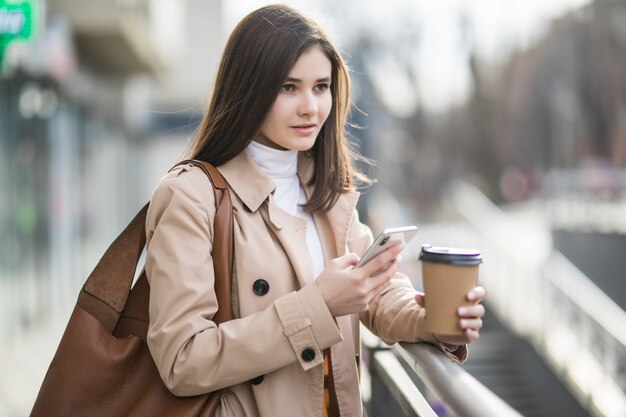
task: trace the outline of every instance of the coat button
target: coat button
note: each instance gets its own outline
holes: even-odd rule
[[[264,379],[264,375],[260,375],[260,376],[254,378],[250,380],[250,383],[253,385],[258,385],[262,383]]]
[[[301,355],[302,359],[306,362],[308,362],[312,361],[315,357],[315,355],[316,355],[314,350],[310,348],[306,348],[302,351]]]
[[[262,279],[257,279],[253,284],[253,291],[256,295],[261,296],[266,295],[269,290],[270,287],[268,282],[266,280]]]

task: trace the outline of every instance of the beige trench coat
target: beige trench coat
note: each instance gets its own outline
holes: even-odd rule
[[[210,183],[202,171],[192,165],[179,167],[164,177],[154,191],[146,222],[147,240],[146,273],[151,286],[148,345],[164,382],[173,393],[180,396],[195,395],[226,387],[217,415],[224,417],[291,417],[295,416],[318,417],[322,416],[323,374],[323,350],[330,347],[337,399],[342,416],[362,417],[355,346],[357,317],[345,316],[333,319],[314,281],[312,264],[305,241],[306,221],[290,215],[276,206],[272,195],[275,185],[244,152],[218,169],[230,185],[234,211],[235,273],[233,280],[233,307],[236,319],[217,326],[211,319],[217,308],[212,269],[212,222],[215,212],[214,196]],[[371,330],[389,344],[398,341],[424,341],[436,344],[432,335],[423,330],[424,311],[414,300],[414,290],[405,275],[397,274],[386,291],[375,298],[360,319]],[[355,207],[359,193],[348,193],[341,196],[329,213],[314,216],[326,261],[353,251],[361,256],[373,240],[371,230],[360,222]],[[310,178],[312,167],[310,159],[300,156],[298,173],[303,184]],[[449,357],[463,361],[467,348],[463,346]],[[308,196],[313,191],[305,187]]]

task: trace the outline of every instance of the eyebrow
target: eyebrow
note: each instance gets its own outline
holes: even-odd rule
[[[301,82],[303,81],[300,79],[291,77],[287,77],[286,82],[302,83]],[[328,77],[323,77],[325,78],[320,78],[316,80],[316,83],[323,82],[330,82],[332,78]]]

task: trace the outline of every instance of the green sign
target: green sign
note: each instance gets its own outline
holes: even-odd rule
[[[0,0],[0,42],[7,43],[15,39],[28,40],[34,36],[35,23],[34,21],[35,15],[34,11],[36,6],[34,1],[23,1],[19,2]]]
[[[36,0],[17,1],[5,0],[0,0],[0,63],[1,65],[4,50],[7,45],[15,40],[19,40],[28,41],[34,37],[36,26]]]

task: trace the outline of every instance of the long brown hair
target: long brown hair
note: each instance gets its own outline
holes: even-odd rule
[[[224,50],[209,107],[190,145],[187,157],[204,160],[216,166],[226,163],[244,150],[259,131],[289,72],[301,55],[315,45],[319,45],[331,62],[332,68],[332,109],[310,152],[315,166],[310,185],[314,185],[314,193],[303,208],[310,212],[324,212],[331,208],[341,194],[355,189],[354,179],[368,180],[353,167],[353,160],[359,155],[352,150],[346,137],[345,128],[350,108],[350,79],[347,66],[323,29],[315,22],[289,6],[281,5],[271,5],[259,9],[247,15],[233,31]]]

